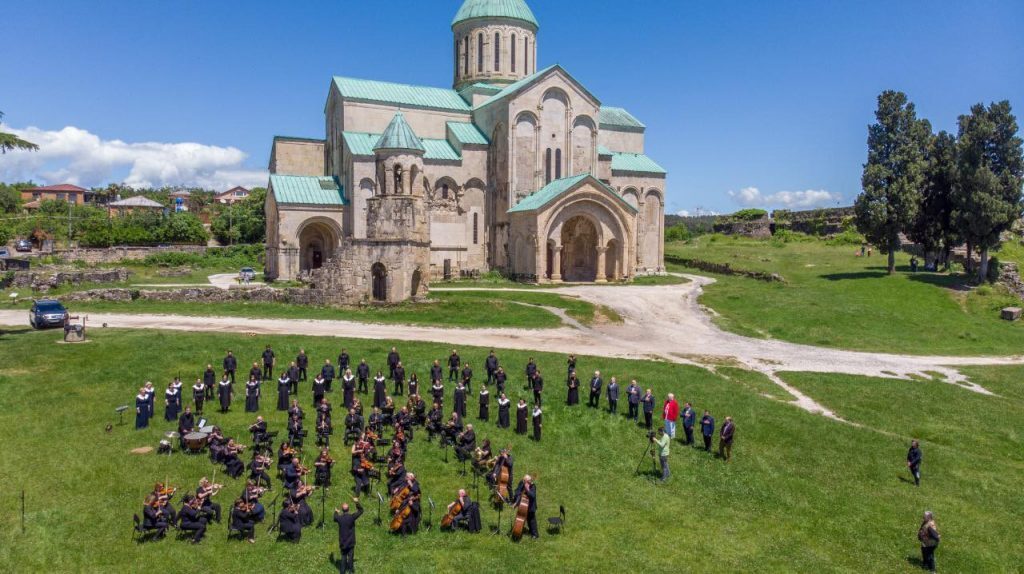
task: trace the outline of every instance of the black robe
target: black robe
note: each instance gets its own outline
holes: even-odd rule
[[[498,407],[498,428],[508,428],[510,425],[510,411],[511,401],[509,400],[503,404],[499,398]]]
[[[231,401],[232,387],[230,383],[226,384],[218,383],[218,395],[220,404],[222,410],[227,411],[230,407]]]
[[[460,417],[464,418],[466,411],[466,389],[457,387],[454,392],[454,410],[458,413]]]
[[[286,378],[278,381],[278,393],[277,410],[284,411],[288,410],[289,404],[289,389],[290,381]]]
[[[489,392],[486,393],[482,392],[479,395],[479,419],[485,421],[489,421],[489,408],[490,396]]]
[[[165,421],[172,422],[177,419],[181,405],[181,396],[180,391],[166,391],[165,394],[166,405],[165,410]]]
[[[259,384],[255,382],[246,383],[246,393],[245,412],[257,412],[259,409]]]
[[[374,379],[374,395],[373,406],[382,409],[386,401],[386,379]]]
[[[567,395],[567,405],[575,405],[579,403],[579,379],[571,377],[567,383],[568,390]]]
[[[527,405],[517,406],[517,417],[516,434],[527,434],[527,427],[528,413],[529,409]]]

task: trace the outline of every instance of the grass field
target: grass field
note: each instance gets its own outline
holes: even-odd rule
[[[666,244],[666,259],[670,264],[673,256],[732,264],[733,268],[780,273],[787,283],[768,283],[740,277],[714,276],[719,282],[707,288],[700,301],[718,312],[717,324],[727,330],[749,336],[846,349],[915,354],[973,355],[1012,355],[1024,352],[1024,322],[1010,323],[999,319],[999,309],[1009,305],[1021,305],[1021,301],[992,286],[967,287],[962,276],[937,273],[909,273],[909,255],[897,254],[897,274],[887,276],[884,256],[877,254],[869,258],[854,257],[855,246],[830,246],[821,241],[782,243],[718,236],[705,236],[687,243]]]
[[[863,427],[842,424],[793,408],[761,375],[728,369],[726,378],[697,368],[660,363],[580,357],[579,369],[640,380],[660,397],[670,391],[721,419],[734,415],[738,429],[733,461],[728,465],[702,452],[673,444],[673,477],[665,486],[633,473],[647,444],[642,431],[621,416],[564,406],[564,356],[499,350],[501,360],[513,375],[511,398],[518,399],[521,369],[529,355],[536,356],[547,381],[544,441],[538,444],[484,422],[477,425],[478,437],[514,446],[517,476],[527,471],[538,476],[541,524],[563,504],[568,508],[565,533],[515,545],[506,538],[430,531],[402,541],[373,526],[374,503],[359,523],[357,565],[362,572],[621,572],[626,566],[647,571],[786,572],[913,572],[919,513],[926,508],[936,511],[944,539],[938,554],[940,569],[950,572],[1008,572],[1020,569],[1021,513],[1021,370],[979,369],[975,376],[1004,397],[983,397],[937,382],[895,382],[790,373],[786,379]],[[197,547],[172,539],[141,545],[130,543],[130,521],[147,489],[158,480],[189,488],[214,469],[206,457],[130,455],[132,447],[155,446],[163,431],[175,427],[159,418],[148,430],[135,432],[131,415],[108,435],[102,427],[116,420],[114,406],[130,403],[139,384],[150,378],[160,390],[172,376],[194,377],[206,362],[217,362],[231,347],[244,365],[271,342],[283,359],[304,346],[316,365],[342,347],[380,367],[391,342],[299,337],[257,337],[93,329],[85,345],[59,345],[60,332],[20,329],[0,333],[5,360],[0,365],[0,486],[0,559],[10,572],[116,572],[155,568],[166,572],[331,571],[328,555],[336,549],[336,529],[307,529],[299,546],[277,543],[260,528],[256,545],[226,540],[225,525],[212,525],[206,541]],[[468,481],[418,432],[407,464],[421,479],[425,494],[443,508]],[[918,490],[903,481],[905,449],[912,435],[925,440],[925,484]],[[444,345],[397,343],[409,370],[424,374],[430,361],[448,355]],[[207,414],[230,435],[244,437],[251,420],[238,403],[228,415]],[[330,491],[328,506],[347,500],[348,477],[336,471],[338,486]],[[265,397],[261,408],[272,429],[282,429],[284,420]],[[228,487],[219,497],[224,504],[239,493],[241,484],[216,473]],[[479,365],[488,350],[463,348],[461,356]],[[20,530],[20,491],[26,491],[25,533]],[[495,524],[494,512],[483,511],[485,529]],[[348,460],[337,441],[332,450],[336,460]],[[301,384],[301,400],[308,407],[309,384]],[[915,413],[934,422],[917,425]]]
[[[139,300],[126,303],[98,301],[68,304],[73,312],[150,313],[198,316],[225,316],[294,319],[334,319],[374,323],[461,327],[553,328],[562,325],[561,318],[540,306],[557,308],[565,311],[568,316],[585,324],[621,320],[613,311],[575,298],[546,293],[462,291],[455,292],[439,291],[431,295],[432,303],[408,303],[386,306],[346,307],[336,308],[286,304],[237,302],[225,303],[180,303]]]

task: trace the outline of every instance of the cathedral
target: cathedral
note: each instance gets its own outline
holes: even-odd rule
[[[267,228],[266,275],[274,280],[306,280],[332,303],[395,302],[425,296],[430,280],[469,277],[493,270],[519,281],[541,283],[627,281],[638,275],[664,272],[663,236],[666,171],[644,153],[645,125],[624,108],[607,106],[558,64],[541,68],[538,61],[538,21],[524,0],[465,0],[452,21],[452,89],[341,77],[332,78],[325,107],[326,139],[274,137],[270,160],[270,179],[266,202]]]

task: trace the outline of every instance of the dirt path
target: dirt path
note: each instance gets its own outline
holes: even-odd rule
[[[657,359],[706,367],[731,364],[762,372],[796,398],[795,404],[805,410],[838,419],[830,410],[781,380],[776,373],[787,371],[836,373],[905,379],[915,377],[932,378],[931,373],[940,373],[944,381],[974,392],[990,394],[986,389],[969,381],[957,368],[972,365],[1024,365],[1024,357],[931,357],[847,351],[750,338],[725,332],[715,326],[697,301],[704,286],[714,282],[711,278],[686,274],[691,283],[662,286],[620,286],[586,285],[549,289],[529,289],[528,292],[549,292],[572,296],[612,308],[623,317],[623,323],[585,327],[577,323],[554,329],[537,330],[480,328],[472,329],[372,324],[343,321],[201,317],[96,313],[90,315],[90,324],[121,328],[153,328],[188,331],[305,335],[369,339],[413,340],[459,345],[584,354],[635,359]],[[0,325],[25,325],[24,311],[0,311]]]

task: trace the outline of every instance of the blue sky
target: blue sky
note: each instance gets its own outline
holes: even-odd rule
[[[749,206],[770,207],[849,204],[858,192],[866,135],[878,92],[891,88],[905,91],[936,129],[954,130],[956,118],[974,103],[1005,99],[1024,107],[1024,1],[841,1],[527,0],[540,22],[540,65],[560,63],[608,105],[624,106],[648,125],[647,152],[669,171],[667,212],[706,210],[726,212]],[[6,113],[5,126],[49,146],[47,154],[0,156],[0,179],[73,180],[89,186],[124,180],[137,183],[224,186],[262,182],[273,134],[323,138],[323,107],[330,77],[334,74],[439,86],[451,85],[451,20],[462,0],[200,1],[35,0],[6,3],[2,27],[8,40],[0,66],[0,109]]]

